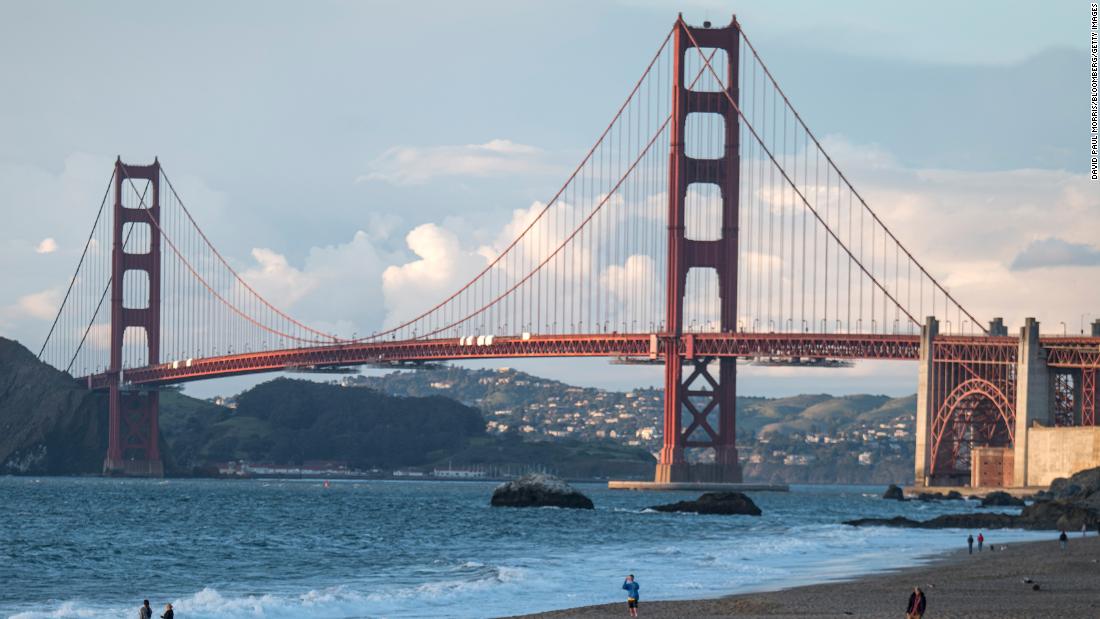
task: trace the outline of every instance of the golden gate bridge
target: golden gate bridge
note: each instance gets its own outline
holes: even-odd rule
[[[986,325],[973,315],[918,261],[858,192],[801,117],[735,19],[726,27],[690,26],[678,18],[601,134],[555,194],[528,214],[511,243],[495,249],[477,275],[422,312],[365,337],[348,337],[311,327],[276,307],[246,281],[206,236],[160,164],[134,165],[117,160],[78,265],[38,357],[109,395],[109,441],[105,473],[162,475],[158,436],[159,386],[194,380],[269,371],[487,358],[586,356],[664,364],[665,405],[656,481],[741,481],[736,438],[736,363],[739,358],[782,358],[791,363],[862,359],[918,360],[917,484],[958,483],[969,470],[972,449],[979,446],[1020,448],[1030,421],[1095,426],[1100,322],[1089,337],[1042,337],[1034,320],[1012,337],[998,318]],[[710,458],[688,458],[691,450],[709,450]],[[1012,479],[1026,486],[1026,468]]]

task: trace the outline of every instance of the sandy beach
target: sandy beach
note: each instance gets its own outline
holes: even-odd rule
[[[797,587],[779,591],[745,594],[705,600],[671,601],[645,600],[644,575],[639,574],[643,594],[639,616],[648,618],[759,617],[851,617],[874,618],[903,617],[908,596],[914,586],[921,586],[929,600],[925,618],[955,617],[964,618],[1100,618],[1100,539],[1094,535],[1083,539],[1079,532],[1071,535],[1067,550],[1060,551],[1056,532],[1052,532],[1051,541],[1010,544],[970,555],[964,549],[911,568],[871,575],[844,582]],[[613,590],[607,595],[617,603],[526,615],[539,618],[596,617],[627,617],[626,605]],[[1026,578],[1040,586],[1036,592]]]

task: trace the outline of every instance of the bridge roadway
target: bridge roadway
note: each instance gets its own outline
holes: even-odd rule
[[[920,343],[919,335],[743,333],[686,333],[678,340],[667,334],[613,334],[495,336],[487,338],[449,338],[347,343],[176,360],[124,371],[123,384],[153,386],[213,378],[305,368],[318,369],[344,366],[472,359],[567,357],[604,357],[664,361],[674,340],[679,355],[686,359],[701,357],[759,357],[813,359],[857,359],[918,360]],[[1048,366],[1071,368],[1100,368],[1100,337],[1043,337],[1041,341],[1048,352]],[[937,351],[953,350],[961,358],[980,359],[995,351],[1001,359],[1014,358],[1018,344],[1017,337],[959,336],[937,336]],[[90,389],[106,389],[110,383],[108,372],[82,377]]]

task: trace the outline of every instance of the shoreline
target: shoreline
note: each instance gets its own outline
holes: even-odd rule
[[[639,581],[643,586],[639,615],[648,618],[711,617],[765,618],[786,617],[902,617],[912,586],[921,586],[928,598],[926,617],[1005,618],[1096,618],[1100,612],[1100,537],[1071,533],[1067,550],[1059,550],[1056,532],[1051,532],[1050,540],[996,544],[997,552],[985,551],[968,555],[965,549],[940,554],[911,566],[835,581],[822,574],[823,583],[697,600],[649,601],[644,596],[645,578],[639,573]],[[540,619],[625,617],[627,608],[616,591],[608,591],[613,603],[513,616]],[[1033,583],[1041,587],[1033,591]]]

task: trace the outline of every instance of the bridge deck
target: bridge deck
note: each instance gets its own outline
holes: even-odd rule
[[[554,336],[499,336],[482,339],[480,344],[469,338],[450,338],[341,344],[178,360],[124,371],[124,382],[133,385],[159,385],[211,378],[302,368],[320,368],[369,364],[474,359],[563,357],[620,357],[665,360],[672,339],[664,334],[612,334]],[[919,353],[919,337],[914,335],[732,333],[701,333],[685,335],[678,344],[678,352],[685,357],[764,357],[814,359],[858,359],[917,360]],[[1100,338],[1044,338],[1043,343],[1049,352],[1049,363],[1056,367],[1100,367]],[[942,336],[936,342],[968,348],[996,348],[1013,355],[1017,345],[1016,337]],[[108,373],[99,373],[84,378],[90,388],[101,389],[108,386]]]
[[[178,360],[124,371],[124,382],[136,385],[153,385],[305,367],[316,368],[381,363],[507,358],[574,357],[632,357],[664,360],[671,338],[660,334],[612,334],[554,336],[498,336],[484,339],[481,344],[466,338],[421,339],[385,342],[362,342]],[[706,333],[687,335],[680,340],[678,351],[686,357],[753,357],[879,359],[916,360],[920,338],[907,335],[886,335]],[[100,373],[85,378],[91,388],[106,388],[108,374]]]

